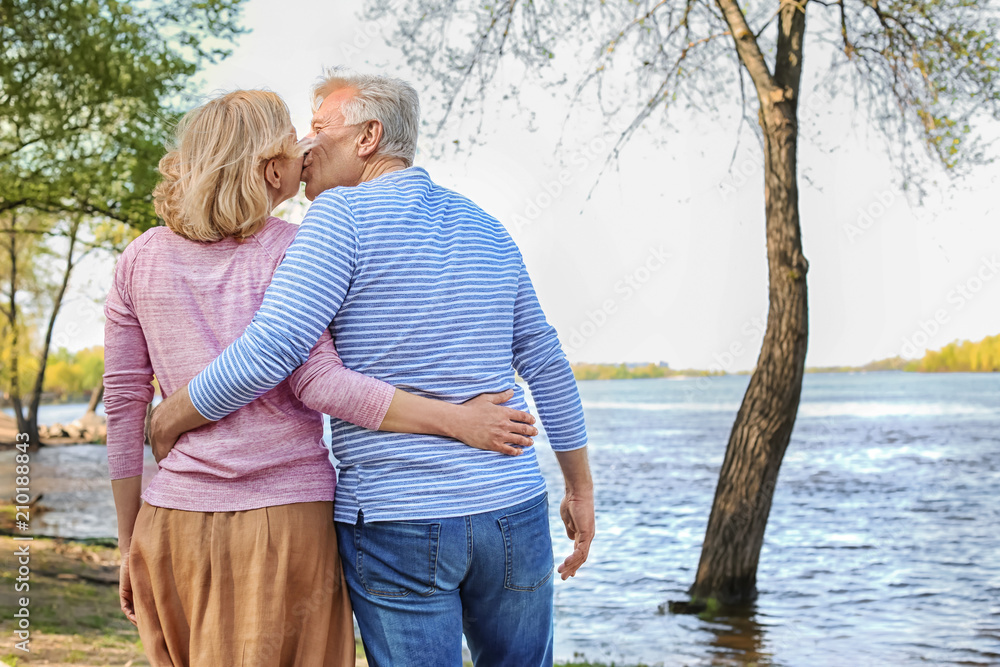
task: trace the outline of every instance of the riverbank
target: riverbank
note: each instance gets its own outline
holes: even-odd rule
[[[41,446],[61,446],[83,444],[104,444],[106,440],[106,422],[104,417],[91,414],[86,414],[66,425],[58,423],[47,425],[39,425]],[[4,413],[0,413],[0,448],[14,446],[18,432],[16,419]]]

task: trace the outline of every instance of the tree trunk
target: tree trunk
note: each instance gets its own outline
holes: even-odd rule
[[[756,572],[779,469],[791,436],[799,403],[807,349],[808,325],[806,273],[808,266],[802,251],[798,203],[796,151],[797,143],[797,101],[801,69],[802,37],[805,25],[804,11],[793,3],[781,3],[778,48],[773,79],[755,80],[760,102],[759,120],[764,133],[766,232],[769,280],[769,308],[767,325],[757,365],[732,428],[701,553],[696,579],[689,593],[697,600],[712,600],[729,605],[749,603],[756,598]],[[733,31],[737,39],[747,39],[746,31]],[[759,73],[763,59],[754,61]]]
[[[85,415],[92,415],[96,413],[97,407],[101,401],[103,396],[104,390],[103,379],[101,384],[93,389]]]
[[[8,231],[10,238],[9,250],[10,268],[10,289],[7,315],[12,337],[12,350],[10,372],[10,398],[15,415],[18,432],[27,434],[31,449],[37,449],[39,442],[37,423],[32,421],[25,417],[23,403],[20,391],[20,375],[19,360],[20,334],[17,321],[17,307],[16,303],[18,272],[17,251],[16,211],[12,210],[10,216],[10,227]]]
[[[58,317],[72,271],[75,264],[73,255],[75,250],[80,224],[79,220],[73,220],[71,223],[66,261],[61,283],[54,298],[39,359],[39,367],[30,399],[30,403],[27,417],[28,427],[34,435],[32,442],[37,442],[38,424],[38,412],[43,391],[45,373],[55,324]]]

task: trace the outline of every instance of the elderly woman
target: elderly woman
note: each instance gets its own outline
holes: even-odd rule
[[[155,376],[165,396],[181,388],[244,331],[260,304],[273,272],[296,233],[296,227],[267,214],[298,191],[302,159],[286,106],[276,94],[262,91],[236,91],[189,112],[178,129],[178,147],[160,161],[163,180],[154,192],[156,209],[167,225],[149,230],[128,246],[118,264],[107,300],[105,398],[108,421],[108,461],[118,515],[122,609],[137,627],[152,665],[354,665],[355,646],[351,609],[339,559],[332,505],[337,480],[322,441],[322,412],[370,429],[452,436],[475,447],[516,455],[535,432],[531,415],[499,406],[511,393],[481,396],[461,406],[419,397],[343,368],[328,332],[316,343],[308,360],[288,380],[228,417],[188,433],[179,440],[140,499],[145,415]],[[308,301],[309,293],[288,293],[288,303]]]

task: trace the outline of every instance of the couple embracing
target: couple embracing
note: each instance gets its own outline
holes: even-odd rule
[[[417,93],[400,79],[333,70],[315,87],[312,129],[299,143],[282,99],[265,91],[234,91],[190,112],[178,128],[177,147],[163,158],[154,202],[167,227],[152,228],[130,244],[119,260],[106,306],[105,376],[109,466],[117,509],[122,557],[121,602],[154,666],[354,665],[354,612],[371,666],[460,667],[464,634],[476,665],[528,667],[553,663],[553,560],[546,489],[532,445],[536,430],[515,372],[527,381],[567,484],[559,512],[575,548],[558,569],[565,580],[585,562],[594,532],[594,502],[581,400],[555,331],[545,319],[517,247],[502,225],[465,197],[436,184],[414,163],[419,113]],[[160,469],[144,492],[141,488],[144,426],[154,375],[165,397],[147,428]],[[298,192],[300,179],[312,204],[299,228],[268,214]],[[323,440],[323,413],[330,415],[338,478]]]

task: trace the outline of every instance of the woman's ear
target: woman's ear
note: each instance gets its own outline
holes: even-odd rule
[[[280,190],[281,186],[281,177],[277,167],[277,159],[271,159],[266,162],[264,175],[266,183],[274,189]]]

